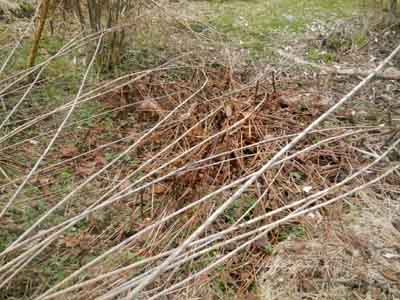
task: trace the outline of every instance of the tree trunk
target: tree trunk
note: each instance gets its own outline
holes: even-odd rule
[[[389,12],[392,17],[398,16],[397,15],[397,8],[398,0],[390,0],[389,7]]]
[[[33,66],[34,65],[38,50],[39,46],[39,44],[42,34],[46,21],[48,15],[49,9],[50,0],[42,0],[40,4],[39,13],[36,21],[36,25],[32,40],[32,47],[29,55],[28,62],[28,66],[29,68]]]

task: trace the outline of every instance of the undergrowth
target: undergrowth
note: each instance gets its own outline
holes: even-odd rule
[[[301,36],[315,19],[331,20],[348,17],[363,10],[362,3],[357,1],[211,1],[207,4],[208,14],[186,25],[173,17],[163,24],[162,13],[147,20],[133,29],[130,47],[117,65],[106,71],[93,68],[75,110],[54,146],[1,219],[0,253],[54,206],[54,212],[32,229],[30,236],[37,238],[2,256],[0,268],[44,241],[59,224],[81,215],[69,228],[65,228],[42,252],[37,251],[22,272],[0,290],[1,299],[34,299],[113,247],[120,247],[116,252],[86,269],[59,289],[76,286],[74,291],[56,297],[73,297],[77,299],[94,299],[124,286],[160,264],[166,251],[174,250],[201,226],[206,219],[234,193],[235,187],[231,187],[201,203],[188,207],[219,188],[255,172],[329,107],[328,95],[314,89],[321,86],[319,78],[272,69],[253,80],[257,69],[239,69],[232,61],[235,52],[229,45],[238,45],[250,51],[250,56],[262,59],[279,37],[287,40]],[[199,249],[192,242],[185,251],[187,255],[206,249],[204,253],[178,265],[173,276],[167,272],[151,284],[149,292],[154,294],[186,279],[253,238],[261,227],[277,221],[295,210],[276,212],[280,207],[294,203],[317,191],[331,188],[370,162],[375,156],[361,156],[358,150],[379,153],[385,146],[385,137],[396,132],[389,126],[381,126],[382,119],[371,120],[359,115],[356,120],[346,107],[331,116],[286,155],[294,155],[267,171],[208,227],[199,238],[206,239]],[[53,60],[46,69],[39,82],[0,133],[6,139],[0,145],[0,208],[4,207],[44,150],[78,91],[86,67],[82,48]],[[195,289],[184,290],[190,296],[206,296],[211,299],[257,297],[257,277],[282,242],[307,239],[310,235],[306,222],[297,220],[266,229],[264,236],[211,271],[194,279]],[[2,89],[14,73],[25,68],[27,54],[31,46],[30,39],[26,37],[2,77]],[[32,78],[26,78],[1,95],[5,108],[0,114],[5,117],[22,96]],[[66,39],[48,33],[41,42],[37,64],[54,55],[65,43]],[[334,191],[330,197],[358,186],[382,170],[377,168]],[[336,58],[333,54],[317,48],[308,52],[308,59],[331,64]],[[229,43],[227,56],[211,38],[218,36],[208,30],[214,26]],[[346,204],[339,204],[328,211],[321,210],[322,218],[329,218],[336,213],[340,215]],[[184,207],[184,212],[157,225],[147,232],[141,231]],[[100,173],[61,205],[57,205],[101,169]],[[365,37],[355,35],[351,43],[360,46],[365,43]],[[0,39],[9,40],[9,31],[2,26]],[[328,199],[321,197],[308,203],[310,207]],[[222,231],[227,233],[211,241],[206,238]],[[0,57],[4,60],[10,48],[0,49]],[[227,242],[215,249],[206,248],[219,242]],[[100,279],[99,275],[114,271],[119,272]],[[234,238],[248,232],[252,234],[242,239]],[[10,269],[0,275],[1,280],[9,275]],[[313,147],[303,153],[297,153],[307,147]],[[96,88],[96,96],[88,96]],[[135,240],[125,242],[139,233]],[[183,297],[180,290],[176,297]]]

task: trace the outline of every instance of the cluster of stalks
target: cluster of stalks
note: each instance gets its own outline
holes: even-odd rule
[[[394,131],[386,126],[354,126],[320,127],[368,84],[400,50],[400,45],[367,77],[329,108],[319,105],[318,98],[304,110],[286,104],[285,98],[295,97],[298,92],[290,83],[263,73],[249,83],[228,66],[212,67],[194,59],[191,65],[174,60],[156,68],[132,73],[93,86],[87,81],[107,39],[113,46],[106,63],[114,63],[114,53],[123,40],[123,31],[113,28],[113,23],[131,8],[130,1],[105,1],[101,11],[97,2],[88,0],[86,9],[80,8],[78,1],[70,3],[79,17],[86,10],[90,13],[90,25],[93,33],[74,37],[55,54],[39,64],[15,74],[4,76],[0,83],[0,96],[12,100],[12,105],[7,105],[0,126],[0,155],[8,156],[19,151],[34,141],[41,141],[34,158],[19,175],[12,176],[2,167],[6,179],[0,188],[4,191],[0,203],[0,222],[8,224],[13,221],[13,209],[27,202],[25,192],[39,180],[41,187],[55,182],[64,168],[73,167],[79,172],[81,164],[89,159],[97,160],[96,168],[80,175],[70,191],[47,193],[28,201],[47,200],[48,208],[6,245],[0,255],[0,289],[6,295],[15,289],[26,268],[39,263],[43,269],[51,261],[52,250],[63,252],[69,243],[76,250],[83,249],[83,240],[89,236],[89,260],[69,267],[65,277],[42,288],[31,288],[29,299],[159,299],[194,283],[200,285],[212,280],[213,270],[253,251],[257,261],[264,256],[253,248],[257,241],[267,238],[272,239],[278,228],[302,219],[311,213],[339,202],[397,172],[400,165],[395,163],[386,168],[384,163],[400,142],[396,134],[381,152],[369,153],[369,157],[361,159],[353,149]],[[29,94],[53,82],[40,83],[44,72],[55,60],[94,42],[96,43],[76,93],[55,109],[21,120],[15,118],[30,99]],[[88,119],[73,119],[86,102],[103,103],[111,98],[118,104],[88,118],[99,121],[106,115],[122,116],[117,112],[128,112],[124,118],[135,120],[130,128],[105,143],[67,155],[61,146],[71,136],[87,137],[92,134],[78,128]],[[75,235],[76,242],[68,238],[84,222],[89,222],[97,216],[114,212],[114,218],[127,211],[132,220],[130,224],[93,224]],[[120,151],[109,160],[96,159],[106,150],[113,147]],[[32,136],[32,129],[42,127],[50,120],[56,121],[56,126]],[[133,166],[122,163],[126,157],[136,157],[138,161]],[[101,18],[110,4],[108,19]],[[250,205],[243,206],[247,198],[252,198]],[[56,223],[49,221],[55,216],[60,217]],[[4,62],[1,71],[6,69],[9,59]],[[55,162],[48,157],[60,159]]]

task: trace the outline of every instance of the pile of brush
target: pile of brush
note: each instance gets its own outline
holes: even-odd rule
[[[2,183],[1,209],[2,241],[0,259],[1,296],[10,299],[118,299],[130,296],[150,283],[142,295],[143,299],[153,299],[177,292],[181,295],[203,295],[202,286],[208,285],[207,293],[216,294],[234,292],[236,297],[252,293],[256,276],[264,261],[270,258],[275,244],[288,238],[306,235],[305,222],[313,222],[314,213],[306,214],[338,196],[343,197],[343,192],[356,187],[377,170],[370,168],[382,159],[362,154],[366,138],[377,141],[372,147],[381,147],[382,137],[391,130],[385,127],[353,124],[352,115],[339,111],[341,122],[333,115],[318,128],[312,130],[252,182],[247,182],[282,149],[331,105],[324,97],[306,86],[301,87],[292,79],[273,73],[248,81],[245,75],[221,65],[204,67],[162,68],[138,73],[91,88],[76,99],[75,118],[64,127],[56,146],[31,175],[32,162],[40,160],[41,153],[55,132],[53,127],[36,136],[23,131],[44,120],[53,125],[59,113],[72,107],[74,101],[9,128],[3,135],[2,160],[7,177]],[[84,114],[89,104],[97,108],[91,115]],[[18,161],[17,157],[29,154],[29,161]],[[335,211],[343,209],[344,204],[338,204]],[[190,283],[196,287],[183,290]],[[178,249],[178,256],[170,257]]]

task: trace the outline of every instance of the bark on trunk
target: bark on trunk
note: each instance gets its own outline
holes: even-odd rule
[[[40,4],[39,13],[36,22],[36,26],[35,30],[33,34],[32,43],[32,47],[29,55],[28,62],[28,66],[29,68],[33,66],[34,65],[38,50],[39,46],[39,44],[49,11],[50,1],[51,0],[42,0]]]

